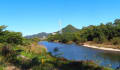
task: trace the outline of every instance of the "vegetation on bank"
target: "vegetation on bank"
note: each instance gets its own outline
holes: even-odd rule
[[[113,48],[120,48],[120,19],[116,19],[113,23],[111,22],[109,22],[105,24],[101,23],[100,25],[91,25],[87,27],[83,27],[82,29],[78,29],[80,30],[76,32],[76,31],[74,33],[74,29],[75,30],[77,29],[73,28],[75,29],[71,28],[68,29],[66,30],[73,31],[73,32],[67,32],[67,31],[62,33],[62,34],[57,33],[56,35],[49,35],[48,40],[49,41],[58,41],[63,43],[67,43],[71,41],[72,42],[76,42],[74,43],[81,44],[87,42],[92,42],[92,44],[97,44],[110,45],[111,47],[111,44]],[[66,28],[68,28],[67,26]]]
[[[112,70],[112,69],[104,67],[99,66],[93,62],[91,61],[70,61],[63,58],[58,58],[54,57],[49,53],[47,53],[47,49],[43,46],[42,45],[38,45],[39,40],[40,42],[39,38],[37,38],[27,39],[22,36],[22,33],[18,32],[14,32],[6,30],[5,31],[6,26],[0,26],[0,70],[79,70],[77,69],[82,70]]]
[[[81,70],[112,70],[112,69],[104,67],[99,66],[92,61],[70,61],[63,58],[58,58],[54,57],[49,53],[47,53],[47,49],[43,46],[42,45],[38,45],[39,40],[40,42],[39,38],[35,38],[29,39],[23,37],[22,34],[23,33],[18,32],[14,32],[7,30],[5,30],[6,26],[0,26],[0,70],[76,70],[80,69]]]

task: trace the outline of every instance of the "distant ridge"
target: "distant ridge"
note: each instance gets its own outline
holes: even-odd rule
[[[32,35],[24,36],[27,38],[32,38],[36,37],[41,38],[48,37],[49,33],[43,32],[40,33]]]
[[[76,28],[70,24],[68,25],[64,28],[62,29],[62,33],[71,33],[78,32],[80,30]],[[47,36],[53,33],[50,33],[42,32],[37,34],[25,36],[27,38],[32,38],[36,37],[40,38],[49,37]],[[56,31],[56,33],[57,33],[57,32]]]

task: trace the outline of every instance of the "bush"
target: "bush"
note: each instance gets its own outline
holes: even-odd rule
[[[98,38],[94,38],[93,40],[95,43],[99,43],[99,39]]]
[[[99,38],[97,37],[93,39],[94,42],[100,44],[108,41],[107,40],[105,37],[101,37]]]
[[[8,32],[6,35],[7,43],[20,44],[24,43],[23,42],[23,38],[21,33],[19,32]]]
[[[19,55],[19,51],[18,53],[17,51],[13,49],[13,45],[5,44],[1,49],[1,54],[6,62],[11,62],[11,63],[16,61],[17,55]]]
[[[120,37],[114,37],[111,41],[113,45],[119,45],[120,43]]]

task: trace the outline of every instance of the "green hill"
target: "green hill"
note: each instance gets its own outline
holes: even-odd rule
[[[71,33],[78,32],[80,30],[78,29],[73,26],[69,24],[69,25],[62,29],[62,32],[65,33]]]

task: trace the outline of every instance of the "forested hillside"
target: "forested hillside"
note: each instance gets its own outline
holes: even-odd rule
[[[72,33],[68,31],[68,33],[59,34],[59,33],[55,35],[52,35],[48,37],[48,41],[52,41],[57,40],[60,42],[64,42],[65,43],[71,41],[77,43],[84,43],[90,41],[94,42],[95,43],[101,44],[103,43],[113,45],[119,45],[120,43],[120,19],[116,19],[113,23],[111,22],[109,22],[105,24],[101,23],[102,24],[95,26],[97,25],[91,25],[87,27],[84,27],[78,31],[74,33]]]
[[[78,29],[73,26],[69,24],[69,25],[62,29],[62,32],[65,33],[71,33],[78,32],[80,30]]]

